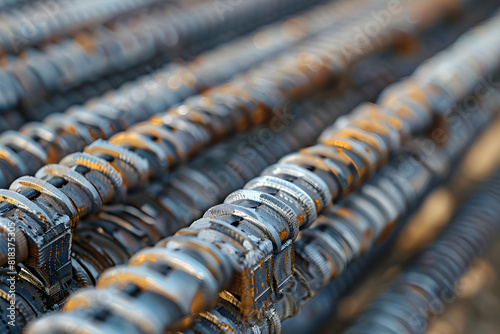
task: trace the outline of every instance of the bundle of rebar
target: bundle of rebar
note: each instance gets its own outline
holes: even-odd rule
[[[376,268],[405,230],[407,222],[436,188],[448,182],[473,144],[496,121],[500,104],[500,15],[496,1],[423,0],[241,1],[72,0],[0,1],[0,301],[2,333],[270,333],[316,331],[334,313],[342,299]],[[423,333],[436,305],[455,293],[457,282],[472,262],[493,242],[497,228],[497,177],[492,178],[471,198],[462,203],[447,229],[414,259],[406,262],[401,275],[367,307],[352,326],[338,326],[350,333]]]

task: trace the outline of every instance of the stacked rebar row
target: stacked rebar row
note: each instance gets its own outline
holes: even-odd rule
[[[231,75],[228,70],[212,73],[208,70],[212,59],[218,57],[218,61],[223,62],[225,53],[227,56],[232,49],[229,47],[224,47],[203,57],[191,67],[191,71],[187,73],[188,78],[186,79],[179,73],[179,64],[176,71],[164,72],[158,73],[161,75],[169,75],[168,80],[163,80],[164,86],[158,85],[158,82],[154,81],[149,78],[151,84],[156,88],[155,94],[151,95],[142,96],[142,100],[145,104],[143,108],[154,102],[151,97],[156,97],[156,101],[169,98],[168,93],[175,94],[179,90],[184,94],[189,94],[193,91],[185,87],[178,87],[179,81],[185,79],[184,86],[190,86],[190,83],[198,87],[202,87],[215,78],[223,78]],[[66,294],[77,288],[79,284],[77,279],[76,287],[67,286],[67,282],[70,282],[71,276],[71,264],[68,262],[55,270],[52,268],[51,272],[42,274],[33,271],[28,268],[23,268],[19,275],[23,280],[30,283],[33,287],[26,289],[32,291],[27,293],[33,295],[37,293],[32,288],[39,288],[46,289],[43,286],[49,287],[48,300],[44,302],[40,299],[35,305],[30,305],[26,312],[22,312],[25,319],[29,319],[33,312],[29,311],[30,307],[38,316],[50,307],[55,307],[59,302],[64,300]],[[109,118],[113,117],[112,108],[101,110],[100,114],[96,115],[73,112],[69,114],[72,118],[53,117],[51,123],[58,127],[66,126],[70,131],[65,132],[59,131],[65,135],[64,140],[71,143],[72,138],[83,139],[87,141],[83,143],[82,147],[97,137],[102,136],[107,137],[119,128],[120,120],[124,123],[130,120],[131,115],[119,115],[124,117],[115,121],[119,124],[114,127]],[[260,55],[263,57],[274,52],[281,47],[282,48],[288,44],[293,43],[297,38],[297,34],[291,34],[286,21],[284,26],[273,27],[261,31],[255,35],[264,37],[264,42],[271,43],[270,45],[263,44],[259,39],[255,40],[255,37],[246,39],[236,45],[241,55],[238,54],[229,56],[231,60],[238,57],[236,65],[241,64],[239,69],[244,68],[255,61],[251,56]],[[23,156],[28,163],[24,165],[34,166],[36,155],[31,153],[43,152],[44,147],[37,147],[35,140],[40,141],[48,137],[42,138],[43,133],[50,136],[51,132],[47,127],[32,124],[29,128],[33,130],[32,135],[34,140],[11,133],[3,136],[11,138],[10,142],[15,143],[19,145],[20,140],[28,143],[29,149],[20,148],[17,146],[15,150],[10,150],[9,158],[15,157],[15,151],[19,152],[19,156]],[[294,20],[295,25],[299,24],[300,28],[298,32],[299,37],[307,33],[311,33],[325,26],[332,25],[326,21],[317,21],[318,14],[328,15],[329,11],[338,10],[337,15],[346,14],[352,7],[344,5],[335,6],[327,5],[300,17]],[[174,138],[168,135],[168,129],[155,128],[150,125],[144,124],[144,126],[138,126],[136,131],[141,130],[145,136],[159,135],[165,137],[166,141]],[[39,255],[43,258],[53,250],[47,247],[44,254],[37,255],[43,262],[38,262],[35,266],[39,268],[45,266],[46,259],[41,259]],[[49,147],[50,152],[62,154],[64,151],[61,147]],[[43,248],[50,243],[47,239],[38,239],[39,245]],[[51,142],[61,144],[61,137],[53,136]],[[134,88],[144,89],[140,91],[145,92],[144,86],[152,88],[142,82]],[[194,78],[188,75],[192,73],[203,73],[195,77],[195,82],[188,80]],[[11,166],[23,166],[19,158],[17,162],[11,163]],[[102,184],[99,188],[103,191],[107,191],[112,189],[106,189],[106,184]],[[57,238],[57,234],[51,234],[49,231],[48,238]],[[91,189],[84,189],[87,195],[92,195]],[[71,248],[66,244],[62,249],[66,252]],[[95,197],[90,200],[100,200],[102,193]],[[259,117],[253,121],[260,122],[266,117]],[[193,127],[186,123],[188,130],[193,131]],[[69,193],[73,192],[73,196],[77,195],[73,190],[66,188]],[[52,207],[51,211],[57,214],[57,210]],[[234,66],[233,71],[237,71],[239,66]],[[68,243],[68,239],[57,239]],[[58,233],[61,231],[56,228],[53,232]],[[6,168],[6,171],[12,172],[12,169]],[[82,205],[80,210],[86,210]],[[67,172],[66,178],[71,177]],[[23,246],[22,240],[18,245]],[[43,277],[41,281],[36,277]],[[43,280],[47,279],[55,284]],[[306,30],[307,26],[312,30]],[[197,98],[201,100],[205,98],[201,97]],[[17,254],[23,255],[23,251]],[[94,133],[98,134],[93,138]],[[35,263],[32,260],[27,262]],[[253,49],[253,54],[249,54]],[[233,98],[229,96],[229,101]],[[141,109],[136,104],[137,109]],[[157,106],[154,110],[159,110]],[[244,128],[246,124],[241,124]],[[181,145],[181,141],[176,144]],[[71,197],[73,201],[76,198]],[[264,50],[259,53],[262,48]],[[47,185],[43,187],[51,187]],[[18,236],[22,239],[22,235]],[[58,273],[58,269],[62,270]],[[281,36],[285,37],[280,39]],[[78,143],[72,142],[77,145]]]
[[[293,107],[294,111],[290,114],[287,107],[287,115],[273,114],[270,128],[262,128],[254,131],[244,138],[205,153],[211,158],[198,158],[189,169],[182,169],[170,177],[166,183],[158,182],[128,200],[126,205],[114,205],[106,208],[96,219],[81,221],[75,231],[72,251],[73,281],[74,288],[82,287],[88,284],[94,285],[99,275],[103,270],[115,265],[123,263],[139,249],[152,245],[161,238],[170,235],[191,221],[200,217],[202,212],[221,200],[232,191],[243,186],[246,181],[255,176],[265,167],[283,155],[311,141],[297,141],[287,134],[294,133],[298,129],[317,129],[310,133],[311,138],[318,135],[321,127],[332,122],[331,116],[344,113],[358,103],[371,96],[403,73],[408,73],[408,59],[404,60],[384,57],[370,58],[354,71],[357,76],[351,79],[355,83],[359,82],[359,89],[363,94],[348,94],[343,101],[329,102],[309,101]],[[30,306],[23,308],[36,310],[35,314],[43,314],[52,304],[44,299],[43,293],[38,295],[36,304],[28,300]],[[29,290],[31,295],[38,292],[30,287],[35,279],[26,272],[24,276],[17,284],[18,294],[23,295],[23,290]],[[297,124],[280,124],[280,120],[296,119],[299,109],[307,117],[321,117],[321,121],[316,121],[309,125],[313,118],[300,117]],[[273,130],[284,128],[285,126],[292,127],[276,137],[279,147],[275,147],[267,136]],[[365,77],[364,68],[377,68],[380,70],[370,78]],[[420,54],[410,62],[413,68],[424,56]],[[34,313],[18,315],[17,324],[21,323],[20,318],[29,319]],[[325,7],[311,11],[306,15],[314,17],[318,10],[325,12]],[[428,46],[421,45],[429,54],[433,54]],[[265,147],[261,142],[262,136],[266,136]],[[274,153],[266,151],[271,148]]]
[[[432,182],[445,177],[450,165],[459,157],[500,106],[500,99],[496,97],[484,102],[480,110],[471,117],[457,115],[457,132],[450,135],[449,141],[442,147],[437,149],[429,155],[422,152],[398,155],[356,193],[334,206],[316,220],[314,226],[303,231],[299,240],[295,242],[295,277],[296,283],[293,288],[284,291],[285,295],[276,306],[275,315],[280,322],[296,315],[304,304],[314,298],[318,292],[334,279],[340,277],[353,260],[372,250],[374,246],[384,242],[401,217],[415,207],[416,201],[429,191]],[[229,326],[234,333],[251,333],[252,326],[246,323],[233,299],[228,298],[224,295],[216,308],[208,312],[204,312],[199,315],[189,333],[224,333]],[[276,332],[275,323],[267,321],[257,324],[262,332]],[[96,289],[83,298],[98,300],[95,296],[100,291]]]
[[[460,209],[448,227],[435,242],[425,249],[421,253],[404,271],[389,288],[377,298],[345,333],[424,333],[429,319],[441,312],[446,305],[454,300],[458,281],[465,271],[478,256],[486,249],[498,232],[499,227],[498,212],[500,201],[500,175],[498,172],[473,195],[466,202]]]
[[[268,322],[279,323],[279,317],[271,306],[279,299],[279,295],[293,284],[293,262],[289,261],[295,255],[291,246],[299,231],[311,225],[328,206],[358,189],[370,175],[387,161],[389,153],[397,151],[405,139],[430,127],[433,115],[447,113],[439,102],[445,97],[454,98],[450,107],[459,102],[485,77],[496,69],[497,64],[493,58],[500,53],[494,39],[500,21],[496,18],[460,40],[455,49],[467,44],[466,55],[460,54],[462,62],[448,70],[445,74],[460,78],[459,85],[450,88],[440,71],[429,71],[435,76],[420,82],[418,74],[427,69],[442,65],[438,62],[426,64],[410,79],[386,92],[380,103],[388,106],[364,105],[352,114],[346,122],[339,122],[334,133],[328,133],[325,142],[284,158],[277,164],[265,170],[262,175],[246,184],[245,188],[229,195],[223,204],[209,209],[202,218],[154,248],[140,252],[131,259],[128,266],[108,270],[99,278],[98,287],[109,289],[111,295],[101,291],[91,304],[85,302],[85,293],[69,301],[68,310],[75,310],[72,317],[61,316],[44,323],[60,330],[72,331],[79,327],[92,331],[122,331],[124,325],[131,332],[133,323],[139,331],[161,332],[191,313],[197,313],[212,305],[222,288],[228,287],[225,299],[236,301],[246,321],[257,318],[255,313],[264,312]],[[377,221],[369,220],[368,224],[377,236],[384,230]],[[142,317],[133,316],[117,305],[129,305],[130,310],[135,309]],[[453,49],[447,53],[452,60],[456,54]],[[103,297],[112,295],[115,301]],[[148,324],[141,320],[146,315]],[[261,282],[266,290],[261,291]]]
[[[387,84],[399,76],[406,70],[407,64],[400,66],[401,60],[396,57],[373,57],[355,69],[375,66],[379,68],[378,76],[368,80],[363,76],[352,78],[353,84],[359,82],[354,89],[342,94],[343,98],[326,99],[308,99],[273,115],[267,127],[259,128],[226,144],[220,144],[189,164],[189,168],[182,168],[169,177],[155,182],[139,193],[132,196],[126,201],[127,205],[115,205],[105,206],[97,218],[80,221],[74,235],[74,254],[81,256],[80,265],[94,267],[84,270],[96,274],[90,279],[94,283],[104,268],[119,264],[123,258],[127,258],[142,248],[153,245],[159,236],[167,237],[200,216],[206,209],[220,201],[232,191],[242,187],[246,181],[254,177],[267,166],[286,153],[290,153],[292,147],[298,148],[319,134],[319,129],[330,123],[338,115],[344,114],[360,102],[373,96]],[[301,133],[296,129],[303,129],[304,134],[310,134],[310,139],[297,141],[288,134]],[[285,137],[285,143],[279,144],[281,154],[264,153],[269,149],[275,150],[275,140],[280,142]],[[141,233],[133,232],[132,227],[137,228],[138,224],[148,226],[147,231],[139,227]],[[154,233],[149,232],[153,224],[158,231]],[[411,61],[415,65],[419,58]],[[311,132],[310,126],[317,130]],[[124,225],[123,220],[131,223]],[[115,244],[112,248],[108,244]]]
[[[81,107],[73,107],[63,115],[57,114],[47,117],[43,124],[35,123],[26,124],[17,132],[8,132],[0,136],[0,151],[2,155],[0,162],[0,186],[6,187],[19,176],[32,175],[45,164],[56,163],[67,154],[79,151],[99,138],[107,139],[116,133],[165,110],[199,91],[224,81],[269,57],[294,45],[296,41],[305,36],[310,36],[331,24],[328,19],[339,19],[338,25],[342,23],[341,15],[353,10],[351,6],[333,4],[325,5],[279,24],[261,29],[256,33],[230,44],[205,53],[185,64],[181,63],[170,64],[119,89],[89,103]]]
[[[247,32],[261,25],[301,9],[314,2],[297,0],[292,2],[285,2],[280,0],[261,2],[245,2],[231,10],[222,12],[211,4],[197,0],[164,2],[148,1],[149,5],[145,6],[142,0],[132,0],[145,8],[132,14],[119,16],[110,22],[83,30],[76,31],[71,38],[67,38],[35,48],[28,49],[20,56],[4,56],[0,73],[1,94],[0,99],[0,108],[6,116],[14,117],[11,113],[22,111],[28,120],[37,120],[51,111],[55,104],[44,105],[43,100],[52,97],[63,99],[60,94],[70,95],[71,91],[88,82],[94,82],[106,75],[117,73],[138,65],[147,68],[150,61],[159,57],[164,61],[198,52]],[[71,15],[64,13],[60,16],[72,21]],[[120,0],[111,8],[125,6]],[[77,10],[78,15],[84,15],[85,11]],[[50,22],[58,22],[51,18]]]
[[[132,12],[159,2],[159,0],[112,0],[106,1],[56,0],[52,1],[44,0],[33,2],[27,5],[10,9],[0,14],[0,48],[3,53],[18,53],[27,47],[38,44],[45,39],[59,37],[71,31],[98,24],[121,15]]]
[[[369,70],[383,59],[414,51],[421,33],[463,10],[463,1],[378,1],[357,0],[328,3],[209,52],[189,62],[176,62],[102,97],[14,132],[0,135],[0,189],[0,207],[0,276],[2,293],[0,305],[8,310],[12,304],[21,323],[64,306],[65,312],[38,322],[31,332],[156,333],[187,328],[196,333],[231,332],[280,333],[282,321],[292,317],[330,281],[340,276],[352,261],[386,239],[402,215],[408,212],[432,181],[440,178],[500,107],[496,96],[480,99],[480,84],[497,72],[500,44],[498,16],[464,36],[451,48],[426,62],[409,78],[385,90],[376,104],[362,104],[323,133],[317,145],[280,157],[311,142],[326,125],[406,71],[401,68],[423,58],[421,53],[402,66],[397,56],[394,63],[364,76],[360,62]],[[307,1],[265,1],[233,3],[134,1],[75,1],[59,3],[52,23],[38,27],[13,52],[35,46],[17,55],[3,57],[2,81],[3,118],[14,124],[38,114],[52,113],[54,105],[63,106],[115,86],[122,80],[144,72],[143,64],[191,55],[311,4]],[[415,160],[415,156],[403,151],[432,142],[435,133],[449,133],[433,155],[417,154],[413,173],[399,180],[380,176],[398,173],[404,159]],[[1,29],[10,40],[21,33],[11,23],[30,16],[53,2],[39,1],[11,11]],[[169,172],[221,139],[266,124],[208,152],[175,174]],[[201,216],[206,211],[202,218],[150,249],[142,250]],[[334,100],[308,96],[328,86]],[[270,129],[274,132],[264,145],[253,140]],[[98,289],[91,289],[68,298],[76,289],[97,284]],[[4,313],[0,319],[6,331],[13,331]],[[467,114],[471,102],[479,107],[472,116]],[[99,89],[87,85],[104,78]],[[290,103],[305,97],[304,101],[288,107]],[[92,220],[79,220],[98,213]],[[157,180],[137,194],[151,180]]]
[[[96,165],[92,166],[85,174],[94,175],[97,179],[91,181],[96,186],[100,194],[97,198],[91,189],[84,185],[86,195],[79,199],[73,198],[79,213],[71,215],[73,219],[92,211],[100,206],[101,200],[105,202],[114,198],[119,199],[127,188],[132,189],[144,181],[148,174],[157,175],[200,147],[232,130],[225,125],[234,124],[236,129],[246,126],[245,119],[256,121],[263,117],[262,110],[264,106],[269,109],[278,106],[284,102],[286,96],[291,97],[296,93],[310,90],[317,80],[326,81],[331,78],[321,71],[319,77],[310,68],[314,65],[329,66],[328,62],[309,64],[304,68],[300,62],[295,64],[300,73],[290,73],[291,69],[281,58],[272,63],[282,67],[274,70],[268,82],[261,79],[270,76],[268,66],[266,66],[250,72],[245,76],[229,84],[213,90],[207,95],[195,99],[171,111],[167,115],[151,119],[149,129],[146,124],[134,128],[127,132],[114,136],[110,141],[111,146],[105,142],[94,143],[82,157],[83,165],[99,161],[107,171]],[[116,155],[118,166],[126,161],[132,168],[123,166],[119,169],[127,173],[123,176],[101,158],[90,158],[89,152],[93,153],[100,150],[107,151],[106,155]],[[49,166],[38,172],[40,178],[44,174],[48,176],[55,167]],[[80,153],[64,159],[64,164],[79,160]],[[121,146],[135,147],[135,153],[127,153]],[[297,87],[287,87],[287,79],[294,81]],[[304,75],[305,81],[297,81],[301,71]],[[75,211],[65,204],[60,203],[65,210]],[[146,136],[155,135],[158,142]],[[315,38],[322,42],[326,35]],[[236,112],[233,119],[226,117]],[[295,52],[302,54],[302,49],[298,48]],[[269,85],[278,79],[274,87]],[[142,153],[144,157],[137,156],[138,151]],[[103,180],[101,174],[107,175]],[[215,102],[211,107],[210,100]],[[83,187],[82,181],[78,187]],[[372,8],[368,7],[365,12]]]

